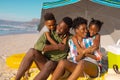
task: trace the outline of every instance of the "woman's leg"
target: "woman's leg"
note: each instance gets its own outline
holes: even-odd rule
[[[51,80],[57,80],[63,75],[65,70],[67,70],[71,72],[75,69],[76,65],[76,64],[71,62],[67,60],[60,60],[60,61],[57,66],[52,76]]]
[[[32,48],[26,53],[26,54],[21,63],[16,76],[15,80],[20,80],[23,75],[25,74],[26,70],[28,70],[35,59],[35,61],[36,65],[37,63],[38,68],[42,68],[46,61],[47,61],[45,57],[40,53],[36,50]],[[40,56],[35,56],[38,55]],[[38,60],[38,58],[39,58],[39,59]]]
[[[55,67],[56,69],[57,63],[58,62],[52,61],[49,60],[45,65],[44,67],[40,72],[35,78],[34,80],[47,80],[47,79],[52,71],[54,71]]]
[[[69,80],[77,80],[78,77],[84,77],[84,73],[88,74],[90,76],[96,77],[98,74],[98,69],[97,65],[87,61],[81,60],[78,64],[73,72],[68,79]]]

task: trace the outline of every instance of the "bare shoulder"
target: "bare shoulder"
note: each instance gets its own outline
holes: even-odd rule
[[[95,37],[95,39],[100,39],[100,34],[97,34]]]

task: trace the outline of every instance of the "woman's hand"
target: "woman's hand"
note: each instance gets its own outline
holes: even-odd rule
[[[92,54],[87,53],[89,54],[87,54],[86,52],[85,57],[89,57],[93,59],[97,60],[96,56]]]
[[[77,63],[80,59],[84,58],[84,54],[80,53],[76,56],[76,59]]]

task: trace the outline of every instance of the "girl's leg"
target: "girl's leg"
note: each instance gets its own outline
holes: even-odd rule
[[[65,70],[67,70],[71,72],[73,71],[76,66],[76,64],[71,62],[67,60],[60,60],[60,61],[57,66],[52,76],[51,80],[57,80],[63,75]]]
[[[31,48],[26,54],[21,63],[16,76],[15,80],[20,80],[23,75],[25,74],[26,70],[28,70],[35,59],[36,64],[39,65],[38,68],[43,68],[39,66],[43,66],[47,60],[45,60],[47,59],[43,57],[41,53],[40,53],[36,50],[32,48]],[[39,53],[39,56],[36,56],[36,53],[38,55]],[[39,61],[38,59],[39,57]]]
[[[78,64],[75,69],[71,75],[68,79],[69,80],[77,80],[78,77],[84,77],[84,73],[88,74],[90,76],[96,77],[98,74],[98,69],[97,65],[96,65],[92,63],[87,61],[81,60]]]

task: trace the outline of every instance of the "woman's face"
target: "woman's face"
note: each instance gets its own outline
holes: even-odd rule
[[[80,37],[85,38],[87,34],[87,25],[86,24],[83,24],[79,25],[79,26],[76,30],[76,34]]]
[[[99,30],[98,29],[96,26],[97,25],[92,24],[94,25],[90,25],[89,28],[90,37],[91,36],[93,36],[97,34]]]

